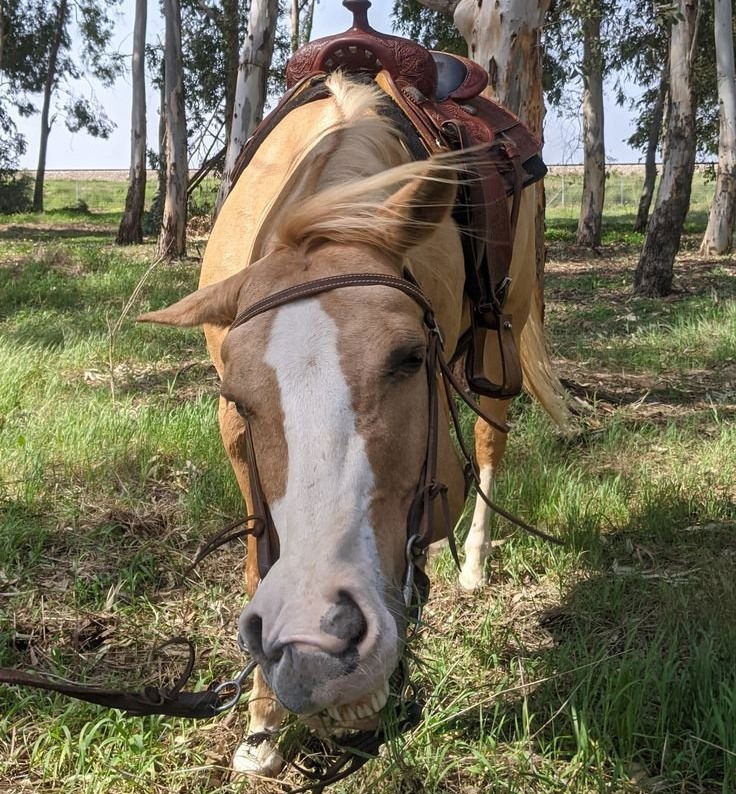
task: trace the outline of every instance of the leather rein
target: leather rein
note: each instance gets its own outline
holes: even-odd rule
[[[432,536],[434,502],[439,500],[450,550],[457,567],[459,562],[445,484],[437,480],[440,389],[442,383],[451,420],[465,463],[466,491],[474,483],[478,494],[489,507],[525,531],[556,544],[563,542],[515,517],[494,503],[481,488],[477,463],[463,438],[453,392],[457,394],[475,414],[502,433],[508,432],[508,427],[485,414],[467,395],[448,365],[443,352],[444,342],[429,300],[407,272],[406,277],[361,273],[331,276],[295,285],[260,300],[238,314],[230,327],[231,332],[261,314],[289,303],[341,288],[379,286],[397,289],[413,299],[422,310],[427,339],[425,366],[428,394],[428,428],[425,461],[407,517],[406,568],[401,589],[410,621],[419,624],[423,605],[429,593],[429,582],[424,570],[426,551]],[[246,681],[257,665],[252,660],[232,679],[196,692],[183,690],[194,669],[195,657],[193,645],[187,638],[177,637],[159,646],[158,651],[173,645],[186,646],[189,657],[184,671],[171,687],[146,687],[139,692],[89,686],[9,668],[0,668],[0,683],[43,689],[107,707],[120,709],[132,716],[156,714],[199,719],[211,718],[234,707],[240,699]],[[192,566],[217,548],[234,539],[250,535],[256,538],[259,575],[264,578],[278,557],[278,538],[260,480],[250,426],[245,422],[245,451],[250,483],[252,514],[242,521],[230,525],[200,547]],[[337,760],[317,775],[302,769],[314,782],[295,791],[318,791],[352,773],[378,752],[385,738],[382,731],[360,733]],[[401,724],[402,732],[417,724],[422,708],[415,702],[403,702],[408,711]],[[240,648],[246,650],[238,636]]]

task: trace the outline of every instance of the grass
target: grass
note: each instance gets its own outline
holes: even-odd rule
[[[633,298],[629,285],[640,239],[628,230],[628,209],[608,214],[604,246],[596,255],[569,244],[570,221],[561,212],[548,219],[547,321],[558,368],[583,412],[578,433],[562,438],[529,398],[516,400],[506,466],[495,495],[506,507],[566,538],[565,548],[554,548],[497,523],[489,587],[473,596],[458,591],[450,557],[438,558],[414,677],[426,704],[421,724],[388,753],[333,791],[517,792],[521,794],[659,792],[730,794],[736,790],[736,486],[735,266],[730,258],[697,258],[695,233],[688,235],[677,269],[678,292],[665,302]],[[106,206],[84,218],[57,210],[26,219],[0,218],[0,662],[88,681],[129,686],[175,673],[184,661],[175,655],[149,661],[150,647],[170,636],[187,633],[198,645],[197,679],[202,685],[236,671],[243,661],[232,638],[243,599],[241,544],[233,544],[209,558],[192,578],[184,573],[200,538],[242,513],[240,499],[215,426],[217,385],[200,333],[123,323],[110,349],[110,328],[154,255],[153,244],[122,250],[113,244],[116,186]],[[253,786],[227,781],[228,756],[246,728],[245,709],[202,725],[157,717],[125,719],[117,713],[34,692],[0,690],[0,792],[237,792]],[[133,313],[171,301],[196,286],[198,263],[195,259],[154,270]]]

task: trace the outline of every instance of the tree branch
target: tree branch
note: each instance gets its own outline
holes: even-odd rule
[[[214,23],[218,26],[222,24],[223,18],[223,14],[217,9],[209,6],[201,0],[197,0],[197,7]]]
[[[454,13],[455,9],[459,2],[459,0],[418,0],[419,3],[431,10],[450,15]]]

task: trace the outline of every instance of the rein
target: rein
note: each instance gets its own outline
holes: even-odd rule
[[[399,290],[414,300],[424,312],[423,321],[427,333],[426,372],[428,395],[428,432],[424,466],[407,517],[406,565],[402,593],[411,620],[418,625],[429,590],[429,581],[424,571],[426,552],[432,533],[434,502],[440,500],[444,528],[455,564],[460,567],[447,495],[447,485],[437,480],[439,424],[440,382],[443,387],[450,416],[465,463],[466,486],[474,484],[479,495],[491,509],[527,532],[556,544],[562,544],[561,540],[535,528],[496,505],[481,488],[477,463],[463,439],[458,412],[453,399],[453,390],[475,414],[502,433],[508,433],[508,427],[485,414],[465,393],[450,369],[443,353],[444,341],[429,300],[411,277],[359,273],[332,276],[294,285],[258,301],[238,314],[230,327],[231,332],[261,314],[289,303],[337,289],[353,287],[382,286]],[[178,636],[158,647],[158,651],[173,645],[186,646],[189,656],[184,670],[171,687],[145,687],[140,693],[89,686],[8,668],[0,668],[0,683],[47,690],[106,707],[117,708],[132,716],[157,714],[206,720],[234,707],[241,698],[244,684],[257,665],[252,660],[232,679],[197,692],[184,691],[195,665],[194,645],[188,639]],[[201,546],[190,569],[214,550],[232,540],[245,536],[256,537],[259,574],[263,580],[279,555],[278,537],[260,480],[250,424],[245,422],[245,446],[253,513],[243,520],[229,525]],[[319,791],[351,774],[377,754],[386,737],[382,731],[358,733],[340,756],[324,770],[300,770],[314,782],[295,791]],[[400,723],[401,732],[411,729],[419,720],[421,708],[415,700],[403,703],[409,710]],[[246,650],[239,636],[240,650]]]

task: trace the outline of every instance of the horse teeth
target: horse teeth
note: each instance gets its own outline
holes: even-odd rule
[[[341,721],[341,716],[339,707],[328,707],[327,710],[329,716],[333,719],[337,721]]]
[[[349,722],[354,721],[358,719],[358,717],[353,708],[349,707],[343,707],[342,712],[344,721]]]
[[[373,714],[373,710],[370,705],[365,705],[357,706],[356,710],[359,717],[364,718],[371,716]]]

